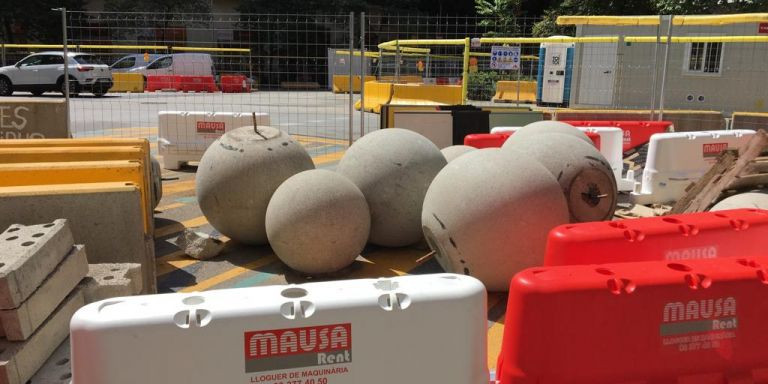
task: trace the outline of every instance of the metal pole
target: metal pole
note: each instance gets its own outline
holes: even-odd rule
[[[348,144],[351,146],[353,142],[353,134],[354,124],[353,120],[354,112],[354,101],[353,82],[354,78],[353,69],[354,45],[354,13],[350,11],[349,16],[349,62],[348,66],[349,70],[349,121]]]
[[[654,49],[652,69],[653,76],[652,83],[651,97],[650,116],[650,120],[655,120],[656,97],[656,93],[658,77],[658,53],[660,42],[661,25],[663,18],[660,14],[659,16],[659,25],[657,25],[656,43]]]
[[[67,34],[66,9],[65,7],[52,9],[52,10],[61,12],[62,28],[63,50],[63,58],[64,64],[63,68],[64,72],[64,85],[65,107],[65,117],[68,136],[72,136],[70,118],[70,93],[69,64]]]
[[[468,70],[470,55],[471,44],[471,40],[468,36],[465,39],[463,60],[462,83],[462,104],[467,104],[468,88],[468,80],[469,74]]]
[[[366,68],[367,64],[366,60],[365,33],[365,12],[361,12],[360,31],[360,36],[361,76],[360,99],[360,137],[363,137],[365,133],[365,105],[364,101],[365,89],[365,79],[367,72]]]
[[[2,44],[2,66],[6,66],[6,55],[5,44]]]
[[[522,47],[520,44],[519,59],[517,73],[517,94],[516,107],[519,107],[520,103],[520,86],[521,76],[520,76],[522,68]]]
[[[659,105],[659,115],[658,119],[659,121],[663,120],[664,102],[664,97],[667,74],[668,67],[669,61],[669,54],[671,43],[674,15],[670,15],[668,21],[669,22],[668,27],[664,61],[661,84],[660,88]]]
[[[396,43],[395,65],[395,73],[394,82],[395,84],[399,84],[400,63],[400,49],[399,40],[397,40]]]

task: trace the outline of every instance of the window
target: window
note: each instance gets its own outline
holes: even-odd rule
[[[171,67],[173,61],[172,57],[168,56],[163,58],[162,58],[155,61],[146,68],[150,69],[159,69]]]
[[[685,66],[686,72],[690,73],[711,74],[720,74],[721,70],[723,43],[719,42],[710,42],[708,43],[700,42],[689,43],[687,55],[687,61]]]
[[[24,59],[19,62],[18,65],[20,67],[33,66],[42,65],[42,64],[44,60],[44,56],[42,55],[34,55],[36,56],[31,56]]]
[[[136,61],[136,57],[128,57],[113,64],[112,68],[119,69],[125,69],[134,67]]]
[[[42,60],[39,65],[51,65],[62,64],[64,63],[63,56],[57,55],[44,55],[43,57],[42,55]]]
[[[77,63],[85,65],[99,65],[104,64],[98,58],[98,57],[91,55],[77,55],[79,56],[74,56],[74,59]]]

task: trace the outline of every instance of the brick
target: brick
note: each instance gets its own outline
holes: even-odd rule
[[[12,341],[26,340],[45,320],[88,273],[88,265],[84,245],[75,245],[66,257],[46,279],[42,284],[19,308],[0,311],[0,321],[5,337]]]
[[[73,235],[67,220],[52,218],[48,220],[41,220],[44,224],[26,226],[18,224],[13,224],[0,235],[0,309],[11,309],[19,307],[39,286],[69,252],[74,244]],[[30,206],[18,207],[22,210],[31,210]],[[10,220],[16,220],[16,216],[6,216]],[[49,220],[53,222],[44,223]]]
[[[70,346],[68,337],[54,352],[32,378],[28,384],[70,384],[72,375],[71,370]]]
[[[69,332],[69,321],[77,310],[84,305],[83,292],[76,288],[64,301],[45,322],[27,341],[15,342],[0,340],[0,384],[26,384],[58,347],[67,337]]]
[[[117,297],[137,295],[141,293],[142,289],[142,284],[141,265],[136,263],[104,263],[102,264],[90,264],[88,276],[79,284],[84,293],[85,303],[90,303],[110,298]]]

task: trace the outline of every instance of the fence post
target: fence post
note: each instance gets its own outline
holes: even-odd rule
[[[462,80],[462,104],[466,104],[468,95],[468,71],[470,55],[471,41],[469,37],[466,37],[464,44],[463,65]]]
[[[366,56],[365,26],[365,12],[361,12],[360,29],[360,50],[361,70],[360,77],[361,75],[360,104],[361,105],[360,112],[360,137],[363,137],[365,133],[365,106],[364,102],[365,88],[365,79],[367,72],[366,68],[367,66]]]
[[[652,69],[653,76],[652,83],[651,97],[650,114],[650,120],[655,120],[656,116],[656,96],[658,76],[658,52],[660,44],[661,25],[663,20],[663,16],[659,14],[659,23],[657,26],[656,43],[654,49]]]
[[[349,113],[348,115],[349,121],[348,144],[351,146],[353,142],[353,135],[354,123],[353,119],[354,115],[354,101],[353,82],[354,78],[353,69],[354,45],[354,13],[350,11],[349,16],[349,66],[348,64],[349,72]]]
[[[2,59],[2,66],[6,66],[6,55],[5,44],[2,44],[1,47],[2,55],[1,53]]]
[[[669,56],[670,50],[673,26],[674,15],[670,15],[668,18],[668,25],[667,36],[663,69],[660,89],[659,114],[659,121],[663,120],[664,106],[664,97],[667,74],[668,67],[669,63]]]
[[[63,50],[63,59],[64,85],[65,107],[65,112],[66,126],[68,134],[72,136],[70,117],[70,89],[68,57],[67,27],[66,14],[66,7],[54,8],[53,11],[61,11],[62,30]]]

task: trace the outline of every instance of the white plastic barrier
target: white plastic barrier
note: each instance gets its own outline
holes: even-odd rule
[[[448,274],[393,277],[385,279],[353,280],[296,285],[217,290],[200,293],[138,296],[105,300],[84,306],[73,317],[71,323],[72,379],[75,384],[175,384],[248,383],[381,384],[404,383],[485,384],[489,382],[486,345],[486,292],[481,282],[468,276]]]
[[[622,178],[623,166],[623,154],[622,150],[623,140],[623,132],[620,128],[612,127],[575,127],[581,131],[594,133],[600,135],[600,152],[605,157],[612,169],[617,182],[617,189],[620,191],[632,191],[635,183],[634,179]],[[491,130],[491,133],[499,133],[514,132],[521,127],[496,127]]]
[[[683,196],[688,185],[698,179],[708,171],[722,152],[727,149],[737,149],[749,140],[756,132],[749,130],[722,130],[720,131],[684,132],[674,133],[659,133],[651,136],[646,163],[643,171],[642,182],[635,185],[635,189],[631,196],[632,202],[636,204],[661,204],[674,202]]]
[[[183,163],[200,160],[206,149],[219,137],[226,132],[240,127],[253,125],[252,113],[215,112],[186,111],[159,111],[159,124],[158,151],[163,157],[164,168],[173,170],[179,169]],[[270,125],[270,120],[268,114],[264,113],[256,113],[257,125]]]

